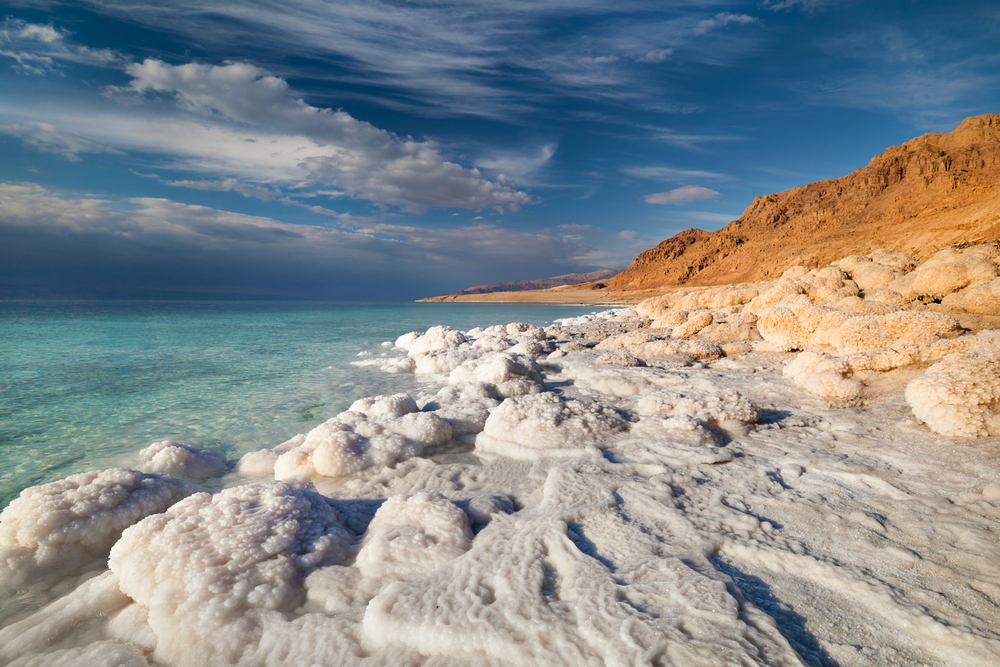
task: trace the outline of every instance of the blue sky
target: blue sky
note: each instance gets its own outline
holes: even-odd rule
[[[966,116],[1000,111],[1000,7],[991,2],[854,2],[843,0],[700,1],[489,0],[385,2],[148,0],[0,3],[0,297],[271,298],[406,300],[486,283],[626,266],[635,254],[690,226],[714,231],[738,216],[754,197],[856,170],[885,148],[929,131],[949,131]]]

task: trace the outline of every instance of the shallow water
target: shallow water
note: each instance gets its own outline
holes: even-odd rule
[[[379,374],[350,364],[360,352],[381,353],[380,343],[441,323],[461,329],[519,320],[544,326],[554,319],[595,311],[595,307],[536,304],[343,303],[260,302],[14,301],[0,304],[0,509],[24,488],[59,479],[75,472],[128,464],[136,451],[155,441],[170,439],[222,449],[232,460],[247,451],[275,444],[340,412],[359,397],[414,388],[421,382],[412,375]]]

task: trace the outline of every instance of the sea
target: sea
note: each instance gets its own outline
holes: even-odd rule
[[[117,466],[135,467],[138,451],[152,443],[167,439],[222,450],[232,462],[247,452],[274,446],[338,414],[360,397],[403,391],[419,392],[427,380],[409,374],[390,374],[356,362],[378,357],[399,335],[441,324],[462,330],[517,321],[544,326],[556,319],[596,312],[601,307],[548,304],[186,301],[0,301],[0,508],[4,507],[25,488],[59,479],[75,473]]]

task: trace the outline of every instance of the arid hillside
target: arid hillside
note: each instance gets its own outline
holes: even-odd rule
[[[878,248],[924,256],[949,245],[1000,239],[1000,113],[967,118],[951,133],[928,133],[874,157],[867,166],[841,178],[817,182],[775,194],[756,198],[739,218],[716,232],[688,229],[637,256],[630,267],[609,281],[608,290],[638,290],[684,285],[709,285],[770,280],[792,265],[819,267],[850,254],[866,254]]]

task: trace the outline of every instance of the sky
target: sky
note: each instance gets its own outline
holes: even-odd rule
[[[1000,112],[1000,5],[994,2],[795,0],[720,2],[708,0],[415,0],[395,2],[302,0],[97,0],[0,2],[0,298],[286,299],[399,301],[446,293],[470,286],[627,266],[636,254],[689,227],[715,231],[739,216],[755,197],[850,173],[885,149],[923,133],[951,131],[966,116]]]

